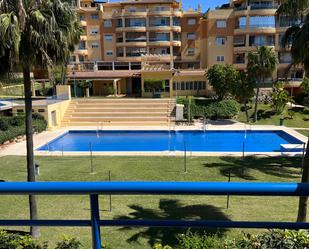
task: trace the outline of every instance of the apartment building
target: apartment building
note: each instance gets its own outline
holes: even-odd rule
[[[288,48],[283,48],[280,44],[281,36],[289,26],[298,21],[286,17],[276,18],[276,11],[279,4],[274,0],[233,0],[222,6],[203,14],[199,8],[183,11],[181,1],[173,0],[130,0],[115,2],[107,2],[100,0],[77,0],[74,4],[84,30],[79,43],[72,57],[72,63],[70,67],[69,77],[72,83],[81,79],[93,80],[92,95],[106,95],[106,88],[113,88],[116,95],[149,97],[153,96],[153,91],[146,86],[148,80],[161,79],[164,83],[160,91],[162,96],[195,95],[211,94],[211,89],[207,83],[205,72],[206,68],[216,64],[234,64],[237,69],[245,70],[248,53],[263,45],[272,47],[277,54],[280,62],[277,70],[269,81],[285,78],[285,73],[291,62],[291,55]],[[302,68],[294,68],[288,75],[292,86],[299,86],[303,73]],[[75,86],[73,94],[78,94]]]
[[[268,80],[270,82],[277,80],[282,80],[287,77],[290,82],[290,87],[299,87],[304,73],[302,68],[293,68],[287,74],[287,69],[290,65],[292,60],[290,48],[284,48],[281,44],[282,36],[289,27],[301,21],[288,17],[278,17],[276,13],[279,3],[274,0],[231,0],[229,4],[224,5],[217,9],[208,12],[205,19],[201,20],[201,24],[203,32],[201,39],[201,52],[202,58],[201,63],[202,67],[208,67],[217,64],[233,64],[237,69],[242,70],[246,69],[247,60],[247,56],[250,51],[254,51],[259,46],[265,46],[272,47],[278,57],[279,63],[278,68]]]

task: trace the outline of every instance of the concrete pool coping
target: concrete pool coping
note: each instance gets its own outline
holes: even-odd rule
[[[39,156],[89,156],[91,152],[65,152],[57,151],[53,152],[45,151],[37,151],[36,149],[57,138],[70,130],[97,130],[97,128],[93,126],[73,127],[66,127],[51,131],[47,131],[34,135],[34,155]],[[307,137],[290,128],[284,126],[262,125],[248,125],[241,123],[234,123],[229,125],[213,124],[209,124],[206,126],[207,130],[237,130],[237,131],[246,129],[249,130],[281,130],[294,137],[304,143],[307,143]],[[204,130],[204,125],[200,123],[196,123],[191,126],[177,126],[173,127],[163,126],[138,126],[134,127],[126,126],[108,126],[104,127],[104,130],[170,130],[174,131],[191,130]],[[108,152],[93,152],[93,156],[184,156],[184,151],[172,151],[150,152],[110,151]],[[0,156],[5,156],[9,155],[22,156],[26,155],[26,141],[21,141],[23,142],[8,145],[1,149],[0,150]],[[187,157],[202,156],[237,156],[235,157],[243,156],[243,152],[193,152],[187,151]],[[303,153],[291,152],[245,152],[245,156],[298,156]]]

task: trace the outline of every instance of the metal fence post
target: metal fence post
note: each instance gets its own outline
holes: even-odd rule
[[[98,196],[97,194],[93,194],[91,195],[90,196],[90,200],[91,214],[91,218],[92,236],[92,248],[95,249],[101,249],[101,241],[100,224],[99,205],[99,201]]]

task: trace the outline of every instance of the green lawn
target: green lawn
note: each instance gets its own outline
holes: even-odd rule
[[[24,87],[22,83],[22,82],[17,84],[11,83],[13,84],[5,84],[2,88],[0,83],[0,97],[23,97],[24,95]],[[35,85],[35,89],[38,90],[42,90],[42,84],[40,83],[36,83]],[[52,87],[49,83],[46,83],[45,86],[46,89],[48,89]]]
[[[290,127],[296,127],[309,128],[309,110],[301,110],[293,109],[293,114],[292,118],[290,117],[288,112],[286,108],[282,115],[273,115],[271,106],[269,105],[260,104],[258,110],[261,112],[260,117],[256,124],[265,125],[279,125],[280,123],[280,118],[284,116],[284,125]],[[245,112],[241,112],[237,120],[241,122],[246,122],[246,119]],[[249,109],[249,115],[253,115],[253,109]]]
[[[308,137],[309,137],[309,130],[297,130],[298,132]]]
[[[40,166],[41,174],[37,180],[42,181],[106,181],[110,169],[112,174],[112,180],[127,181],[227,181],[228,172],[232,171],[232,181],[257,181],[288,182],[300,180],[300,167],[301,162],[299,158],[248,158],[244,161],[239,158],[218,157],[196,158],[188,159],[188,173],[183,173],[183,158],[175,157],[95,157],[93,163],[97,174],[90,174],[90,164],[89,157],[37,157],[36,161]],[[231,197],[230,208],[226,210],[226,197],[194,196],[173,196],[112,196],[112,212],[109,212],[109,201],[108,196],[100,196],[101,218],[106,219],[121,218],[151,218],[158,219],[162,218],[175,219],[185,218],[190,219],[206,219],[291,221],[295,220],[297,208],[297,198],[289,197]],[[102,228],[102,239],[113,248],[150,248],[155,241],[161,241],[165,244],[173,245],[175,241],[174,235],[185,231],[181,229],[139,228]],[[39,217],[47,219],[89,219],[89,199],[85,196],[38,196]],[[28,218],[27,197],[23,196],[0,196],[0,218],[5,219]],[[0,179],[7,181],[26,181],[25,157],[1,157],[0,162]],[[69,234],[82,241],[84,248],[90,248],[90,228],[41,228],[42,240],[54,244],[59,238],[61,234]],[[236,229],[229,231],[221,231],[233,235],[240,234]]]

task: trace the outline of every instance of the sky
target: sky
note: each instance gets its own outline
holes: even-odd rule
[[[202,9],[202,11],[206,11],[209,8],[213,9],[214,8],[223,4],[228,3],[229,3],[229,0],[183,0],[183,8],[186,9],[190,7],[193,9],[196,9],[199,3],[201,5]]]
[[[229,0],[182,0],[183,2],[183,7],[185,10],[189,8],[190,7],[193,9],[197,9],[198,4],[200,4],[202,8],[202,11],[206,11],[209,8],[213,9],[214,8],[223,4],[228,3],[229,3]],[[120,0],[109,0],[112,2],[117,2]]]

